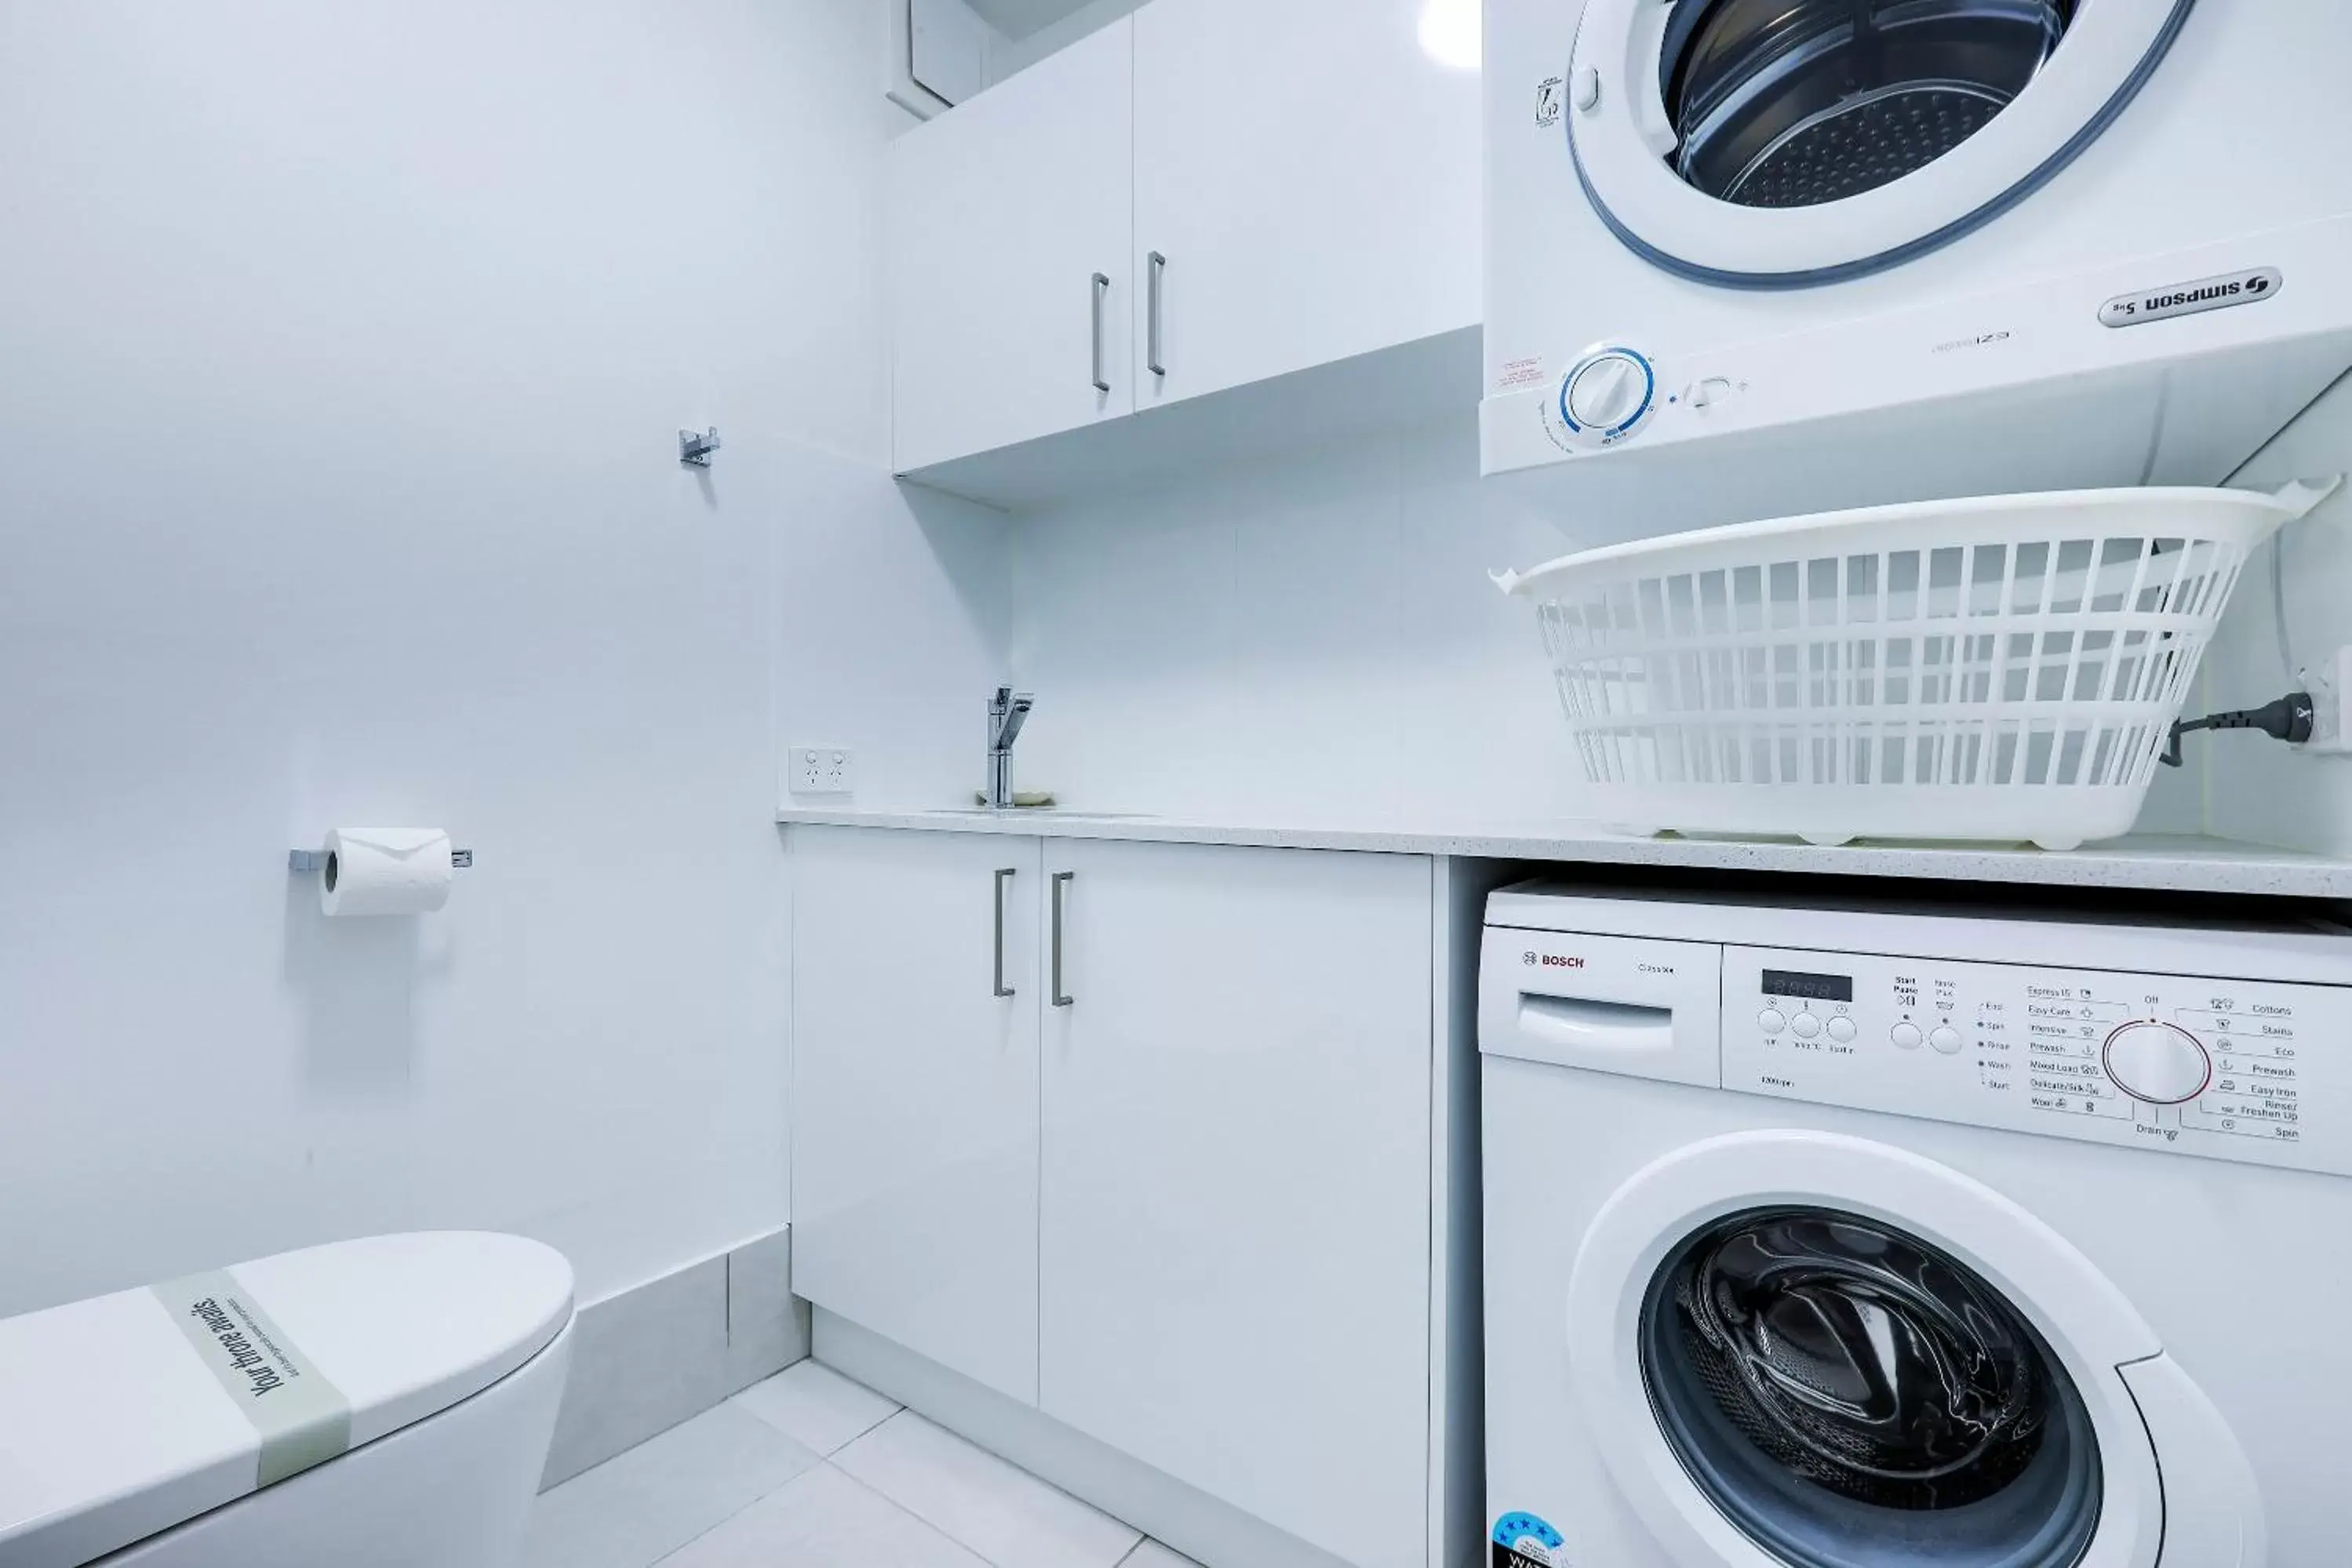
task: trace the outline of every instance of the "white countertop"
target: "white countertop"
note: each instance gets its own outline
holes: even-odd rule
[[[2352,861],[2199,836],[2138,835],[2058,854],[2028,847],[1914,843],[1870,843],[1824,849],[1792,841],[1629,836],[1576,821],[1327,825],[1063,810],[898,810],[789,805],[778,811],[778,823],[1328,850],[1610,865],[1809,873],[2336,899],[2352,898]]]

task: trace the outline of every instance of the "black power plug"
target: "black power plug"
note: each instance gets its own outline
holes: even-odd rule
[[[2306,692],[2294,692],[2262,707],[2222,712],[2176,723],[2170,728],[2167,749],[2160,759],[2167,767],[2182,767],[2181,738],[2187,733],[2199,730],[2255,729],[2285,742],[2299,744],[2310,741],[2314,734],[2315,707],[2312,695]]]

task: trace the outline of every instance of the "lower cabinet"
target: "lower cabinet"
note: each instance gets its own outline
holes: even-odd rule
[[[794,1289],[823,1307],[1361,1568],[1428,1568],[1433,1500],[1433,869],[1416,857],[864,829],[793,828]]]
[[[1065,1006],[1049,1010],[1043,1035],[1040,1403],[1046,1414],[1364,1568],[1424,1568],[1428,1549],[1431,1226],[1431,869],[1420,858],[1142,843],[1048,841],[1049,894],[1063,900]]]
[[[794,1291],[929,1358],[1025,1403],[1037,1400],[1038,1014],[1034,989],[1041,902],[1040,844],[1033,838],[799,827],[792,831],[793,921],[792,1204]]]

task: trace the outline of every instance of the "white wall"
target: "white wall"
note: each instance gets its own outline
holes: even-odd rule
[[[1014,520],[1014,667],[1039,699],[1017,762],[1023,789],[1052,789],[1072,806],[1118,811],[1230,813],[1307,821],[1496,828],[1590,814],[1531,609],[1499,593],[1486,574],[1632,536],[1639,528],[1620,515],[1570,521],[1540,488],[1478,479],[1475,418],[1463,419],[1213,479],[1046,509]],[[2194,777],[2161,779],[2141,819],[2144,831],[2195,831],[2200,803]]]
[[[0,1313],[342,1235],[397,1228],[488,1225],[541,1235],[572,1254],[592,1299],[772,1228],[787,1218],[782,862],[773,826],[779,728],[866,746],[895,788],[936,795],[972,771],[921,714],[977,695],[1002,661],[986,570],[950,591],[941,561],[988,548],[994,515],[899,494],[886,477],[887,394],[879,279],[881,151],[903,120],[877,90],[884,14],[872,0],[457,1],[89,0],[0,8]],[[415,921],[325,923],[283,857],[332,823],[445,823],[479,856],[445,914]],[[728,442],[708,476],[676,464],[675,429],[711,423]],[[850,690],[830,677],[887,633],[895,654]]]
[[[1573,762],[1530,612],[1488,582],[1488,570],[1529,565],[1575,548],[1567,533],[1509,489],[1478,481],[1475,420],[1469,418],[1193,483],[1047,509],[1014,521],[1015,669],[1039,698],[1018,758],[1023,788],[1051,788],[1071,805],[1122,810],[1313,814],[1318,820],[1496,820],[1569,812]]]
[[[2210,710],[2263,706],[2290,690],[2288,666],[2281,655],[2273,573],[2275,549],[2284,549],[2284,606],[2293,665],[2296,670],[2326,669],[2336,648],[2352,643],[2352,489],[2340,491],[2305,519],[2290,525],[2252,561],[2207,661],[2198,700]],[[2336,855],[2352,855],[2352,758],[2306,756],[2255,734],[2191,736],[2186,742],[2206,783],[2207,823],[2224,835]],[[2255,488],[2352,471],[2352,378],[2318,401],[2233,476],[2233,483]]]

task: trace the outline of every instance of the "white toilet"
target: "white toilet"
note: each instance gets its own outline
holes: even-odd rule
[[[382,1237],[323,1246],[0,1321],[0,1568],[510,1568],[520,1548],[563,1388],[571,1344],[573,1277],[566,1259],[545,1245],[509,1236],[457,1232]]]

